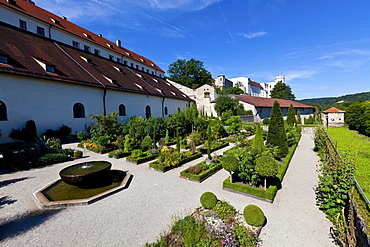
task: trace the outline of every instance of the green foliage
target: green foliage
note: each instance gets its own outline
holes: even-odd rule
[[[77,138],[82,141],[86,139],[86,133],[82,131],[81,131],[77,133]]]
[[[42,136],[46,136],[46,138],[58,138],[63,140],[67,138],[66,137],[70,135],[72,130],[71,128],[65,125],[62,125],[58,130],[48,129],[42,135]]]
[[[278,82],[274,87],[272,91],[271,92],[271,98],[280,99],[291,100],[295,100],[295,98],[294,94],[293,94],[290,86],[282,82]]]
[[[132,143],[131,137],[128,133],[127,135],[125,135],[124,150],[124,152],[129,152],[133,149],[132,148],[131,142]]]
[[[168,70],[167,69],[168,79],[169,79],[187,87],[194,89],[206,84],[212,85],[213,81],[214,81],[210,72],[205,69],[202,61],[197,60],[192,58],[191,60],[180,59],[170,64]]]
[[[198,244],[202,237],[202,236],[206,234],[206,230],[204,225],[199,222],[195,220],[195,218],[191,216],[187,216],[182,220],[176,222],[173,228],[175,230],[180,231],[183,238],[183,243],[188,247],[196,246],[197,242]]]
[[[61,150],[62,149],[62,145],[61,144],[60,139],[57,139],[53,137],[48,139],[47,139],[46,143],[46,147],[53,152],[57,152]]]
[[[255,233],[253,232],[247,227],[243,225],[236,224],[233,229],[234,232],[237,239],[239,243],[239,246],[248,247],[253,247],[258,246],[258,239]]]
[[[200,202],[202,206],[206,209],[213,209],[216,205],[218,202],[218,200],[215,194],[211,192],[205,192],[201,195],[200,200]]]
[[[221,163],[223,168],[230,173],[235,172],[238,170],[239,164],[239,159],[237,157],[230,155],[226,155],[228,156],[225,156],[221,159]]]
[[[322,165],[320,168],[319,183],[317,189],[317,201],[320,206],[320,209],[324,211],[327,216],[334,224],[337,231],[335,233],[339,242],[346,246],[348,245],[347,240],[347,226],[345,214],[345,209],[348,203],[348,194],[354,183],[353,177],[354,167],[352,163],[347,163],[341,159],[328,137],[323,127],[318,127],[315,136],[315,143],[316,147],[320,152],[322,160]]]
[[[287,122],[288,126],[294,126],[296,123],[296,119],[293,105],[291,103],[290,106],[288,110],[287,118]]]
[[[240,118],[240,116],[232,116],[224,122],[228,126],[227,131],[228,134],[235,134],[240,133],[240,131],[242,128],[242,122]]]
[[[232,98],[228,96],[220,96],[216,98],[215,105],[215,109],[218,115],[218,116],[222,116],[223,113],[229,111],[233,112],[232,113],[232,115],[243,115],[245,112],[243,105],[239,103],[239,100],[235,98]]]
[[[82,158],[83,154],[83,152],[79,150],[76,151],[75,150],[73,156],[77,158]]]
[[[70,160],[70,156],[69,158],[66,154],[60,153],[48,153],[50,154],[46,154],[38,159],[37,162],[37,166],[43,166],[57,163],[64,162]]]
[[[140,146],[142,150],[147,150],[151,147],[153,146],[153,142],[150,136],[149,135],[145,137],[142,141]]]
[[[201,182],[207,178],[214,174],[222,168],[221,164],[213,162],[209,163],[211,164],[206,164],[205,160],[204,162],[199,163],[184,170],[179,173],[183,177],[191,179],[196,181]]]
[[[342,101],[346,102],[361,101],[369,101],[370,99],[370,92],[363,92],[365,93],[350,94],[342,96],[336,97],[329,97],[319,98],[309,99],[299,100],[299,102],[309,105],[312,105],[317,104],[324,107],[323,108],[323,109],[327,109],[334,105],[337,102]],[[339,104],[343,106],[343,103]]]
[[[93,121],[91,124],[90,133],[90,134],[94,143],[96,139],[101,145],[105,145],[106,143],[115,141],[117,138],[121,133],[123,129],[123,127],[122,123],[118,118],[118,112],[113,112],[105,117],[102,112],[101,114],[97,115],[90,114],[91,117]]]
[[[264,119],[263,119],[262,123],[265,125],[269,125],[270,123],[270,118],[266,118]]]
[[[228,94],[232,94],[239,95],[244,94],[244,91],[238,87],[231,87],[227,89],[226,92]]]
[[[270,123],[267,136],[266,145],[269,145],[273,147],[278,147],[279,151],[279,155],[280,157],[284,157],[287,155],[288,151],[288,144],[286,140],[286,134],[285,130],[283,117],[281,112],[280,105],[277,100],[275,101],[273,106],[271,115],[270,119]]]
[[[256,159],[256,164],[255,169],[257,173],[264,177],[274,177],[277,175],[278,171],[278,164],[274,158],[270,155],[264,155]]]
[[[235,208],[231,205],[225,201],[220,200],[222,201],[217,201],[216,205],[213,208],[213,210],[217,213],[218,217],[224,221],[229,217],[235,216],[236,212]]]
[[[248,205],[244,208],[243,213],[244,219],[245,219],[247,224],[258,227],[263,225],[265,221],[265,216],[263,212],[258,206],[250,204],[251,205]]]
[[[345,118],[346,124],[348,125],[349,129],[358,131],[361,134],[368,136],[370,136],[370,101],[365,101],[367,102],[356,102],[352,104],[346,109]]]
[[[143,155],[143,151],[140,149],[136,149],[132,151],[130,157],[135,158],[142,157]]]
[[[259,125],[256,126],[256,131],[255,136],[253,140],[252,148],[258,152],[258,153],[262,153],[263,152],[265,148],[263,136],[263,130],[261,126]]]
[[[13,128],[10,133],[9,136],[10,138],[23,141],[30,142],[36,142],[37,137],[38,139],[36,125],[34,121],[32,120],[30,120],[26,122],[25,127],[16,129]]]

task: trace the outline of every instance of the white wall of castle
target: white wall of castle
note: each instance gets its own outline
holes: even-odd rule
[[[103,110],[103,98],[104,92],[103,88],[98,88],[73,84],[4,74],[0,74],[0,82],[8,82],[0,84],[0,101],[6,104],[7,114],[7,120],[0,122],[0,127],[2,134],[0,139],[0,143],[15,142],[8,136],[12,128],[22,128],[28,120],[35,120],[39,136],[49,128],[58,129],[64,124],[72,128],[72,135],[80,131],[85,131],[86,124],[92,120],[89,114],[100,114]],[[117,112],[120,104],[124,104],[126,109],[126,116],[119,116],[124,122],[133,116],[141,116],[145,118],[145,107],[150,105],[152,117],[163,117],[164,107],[168,107],[168,115],[190,106],[190,102],[168,98],[159,97],[141,94],[135,94],[112,90],[107,90],[106,99],[106,113]],[[73,104],[80,103],[84,105],[85,111],[85,118],[74,118],[73,113]]]

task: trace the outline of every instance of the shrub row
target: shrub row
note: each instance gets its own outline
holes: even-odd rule
[[[86,149],[87,149],[94,152],[102,154],[111,152],[112,150],[113,152],[113,148],[99,147],[95,147],[87,146],[86,144]],[[84,148],[84,146],[83,142],[82,142],[78,144],[78,147]]]
[[[180,175],[183,177],[200,182],[204,181],[206,179],[217,172],[218,171],[222,168],[222,166],[219,162],[219,164],[196,175],[196,174],[187,173],[187,172],[189,168],[186,169],[180,172]],[[204,160],[203,162],[205,162]]]
[[[284,176],[288,168],[289,164],[298,144],[294,144],[290,149],[289,152],[280,167],[277,175],[277,179],[273,180],[273,185],[270,185],[268,189],[265,192],[265,190],[252,187],[240,184],[232,183],[231,183],[229,178],[225,179],[223,182],[223,188],[229,189],[235,191],[251,195],[257,197],[266,199],[272,202],[274,199],[278,189],[280,186]]]
[[[121,149],[117,149],[119,150],[116,150],[109,152],[108,157],[111,158],[113,157],[117,159],[119,158],[123,158],[128,156],[131,155],[131,152],[125,152]]]
[[[53,164],[58,163],[59,163],[71,160],[71,157],[64,153],[48,153],[41,157],[37,160],[37,166],[44,166]]]
[[[149,164],[149,167],[154,168],[152,169],[158,170],[164,172],[165,172],[172,169],[180,166],[183,165],[183,164],[198,158],[202,156],[202,153],[197,152],[188,157],[180,160],[180,161],[177,165],[173,166],[167,166],[163,165],[157,162],[156,161]]]
[[[227,142],[223,142],[219,144],[212,148],[211,149],[210,151],[213,152],[217,150],[225,147],[229,145],[229,143]],[[207,148],[203,147],[199,147],[201,148],[196,149],[200,152],[204,154],[207,153]]]
[[[141,164],[154,159],[158,157],[158,155],[156,154],[152,154],[154,155],[151,155],[143,157],[129,157],[131,156],[126,157],[126,161],[137,164]]]

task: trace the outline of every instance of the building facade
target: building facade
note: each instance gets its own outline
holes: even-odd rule
[[[329,109],[322,112],[322,120],[325,127],[343,127],[345,122],[344,119],[345,111],[333,107]]]
[[[34,3],[23,0],[0,0],[0,128],[2,133],[0,143],[14,142],[8,136],[12,128],[22,128],[28,120],[34,120],[40,135],[49,128],[57,129],[63,125],[71,126],[73,135],[80,131],[85,131],[87,124],[91,121],[90,114],[108,114],[114,111],[119,113],[119,118],[125,122],[132,116],[153,117],[165,117],[179,110],[190,106],[194,101],[189,97],[163,78],[164,72],[152,61],[122,47],[119,41],[113,43],[70,22],[66,18],[57,16],[38,7]]]

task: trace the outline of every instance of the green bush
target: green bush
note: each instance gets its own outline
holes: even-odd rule
[[[69,158],[66,154],[58,153],[48,153],[50,154],[46,154],[38,159],[36,164],[39,166],[43,166],[52,164],[64,162],[70,160],[70,156]]]
[[[77,133],[77,138],[82,141],[86,139],[86,133],[82,131],[81,131]]]
[[[214,207],[213,206],[213,210],[217,212],[218,217],[224,221],[225,221],[227,217],[234,216],[236,213],[236,211],[234,207],[228,203],[224,201],[218,201]]]
[[[269,125],[270,123],[270,119],[268,118],[264,118],[266,119],[263,119],[262,123],[265,125]]]
[[[83,152],[79,150],[74,152],[74,157],[79,158],[81,158],[83,154]]]
[[[247,224],[258,227],[263,225],[265,221],[265,216],[263,212],[258,206],[254,205],[251,204],[246,206],[243,211],[243,214]]]
[[[200,202],[205,209],[213,209],[216,205],[218,201],[218,200],[215,194],[211,192],[206,192],[202,194],[200,198]]]

